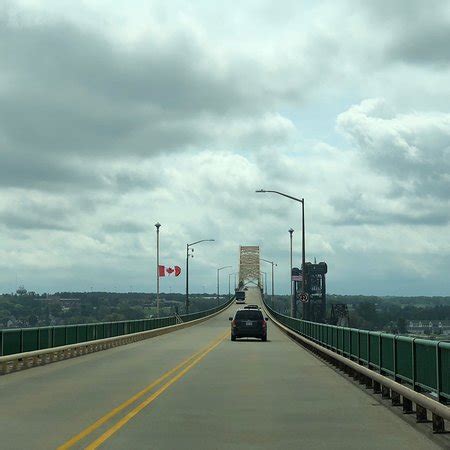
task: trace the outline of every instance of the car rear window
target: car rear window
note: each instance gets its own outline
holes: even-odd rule
[[[236,314],[235,319],[242,320],[262,320],[263,318],[261,311],[255,310],[243,310],[241,311],[237,311]]]

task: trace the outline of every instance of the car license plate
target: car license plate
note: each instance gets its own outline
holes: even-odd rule
[[[247,321],[246,324],[246,326],[252,326],[253,322],[251,321]]]

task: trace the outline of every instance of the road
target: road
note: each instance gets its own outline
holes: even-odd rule
[[[229,317],[237,307],[233,305],[226,311],[198,325],[144,341],[0,377],[0,449],[54,449],[58,448],[145,449],[171,450],[178,449],[330,449],[430,450],[440,448],[417,430],[289,339],[272,324],[268,325],[268,343],[253,340],[229,341]],[[248,302],[260,302],[259,290],[248,289]]]

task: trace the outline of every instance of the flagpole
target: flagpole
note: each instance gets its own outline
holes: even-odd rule
[[[159,290],[160,286],[159,285],[159,238],[159,229],[161,225],[158,221],[155,225],[157,233],[157,247],[156,251],[157,255],[156,274],[157,280],[157,302],[156,300],[157,306],[157,317],[161,316],[160,315],[160,307]]]

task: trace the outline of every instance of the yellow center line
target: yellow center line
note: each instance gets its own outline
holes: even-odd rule
[[[162,375],[157,379],[140,391],[100,418],[95,422],[86,428],[66,442],[57,448],[57,450],[66,450],[70,448],[75,444],[86,437],[94,431],[103,425],[123,410],[132,404],[180,369],[199,355],[203,354],[207,350],[215,343],[220,343],[223,339],[223,335],[218,339],[214,339],[213,343],[196,352],[184,360],[179,364]]]
[[[228,332],[218,341],[213,344],[176,375],[146,399],[128,413],[114,425],[106,431],[98,438],[86,447],[85,450],[92,450],[96,449],[115,433],[120,429],[141,411],[156,399],[173,384],[180,379],[190,370],[200,362],[203,358],[220,344],[229,334]]]

